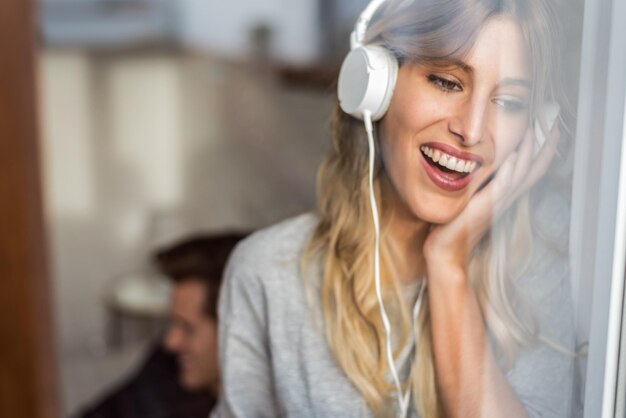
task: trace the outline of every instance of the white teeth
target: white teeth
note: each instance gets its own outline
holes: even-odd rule
[[[424,155],[428,156],[431,160],[438,164],[451,170],[456,171],[460,173],[470,173],[474,171],[477,166],[477,162],[473,161],[462,160],[444,153],[437,149],[432,149],[426,146],[423,146],[420,148]]]

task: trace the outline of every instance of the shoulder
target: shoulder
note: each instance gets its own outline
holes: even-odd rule
[[[287,277],[299,276],[299,262],[309,238],[318,222],[315,215],[307,213],[286,220],[256,232],[238,244],[229,259],[224,278],[226,287],[239,285],[259,287],[265,287],[277,282],[284,284]]]
[[[223,332],[233,332],[246,335],[266,328],[269,323],[285,323],[295,318],[299,318],[306,314],[304,307],[306,307],[303,282],[300,272],[300,259],[310,235],[317,224],[317,218],[310,214],[304,214],[284,221],[256,232],[240,243],[235,249],[227,265],[220,294],[219,311],[220,318],[228,318],[227,327],[221,327]],[[255,336],[256,341],[267,337]]]
[[[286,220],[266,228],[260,230],[254,233],[237,245],[231,257],[229,264],[240,265],[247,265],[252,262],[257,268],[270,262],[283,261],[298,257],[303,250],[307,242],[317,223],[317,219],[315,215],[307,213]]]

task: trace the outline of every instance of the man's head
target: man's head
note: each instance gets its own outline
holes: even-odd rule
[[[159,270],[174,282],[170,311],[171,322],[164,339],[164,345],[166,349],[177,356],[179,365],[179,380],[181,385],[189,390],[208,389],[216,395],[219,388],[219,375],[217,353],[217,304],[222,275],[228,256],[236,244],[245,234],[232,233],[214,236],[196,236],[157,252],[154,259]]]

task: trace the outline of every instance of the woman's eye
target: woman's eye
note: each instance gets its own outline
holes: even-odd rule
[[[463,91],[461,84],[451,80],[441,77],[433,75],[428,75],[428,81],[443,91],[447,92],[452,91]]]
[[[528,107],[526,102],[521,100],[516,99],[497,98],[493,99],[493,103],[501,107],[508,112],[515,113],[525,111]]]

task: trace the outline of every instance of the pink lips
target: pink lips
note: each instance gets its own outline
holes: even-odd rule
[[[432,165],[421,151],[422,163],[429,178],[439,187],[444,190],[454,192],[467,187],[472,180],[476,171],[463,176],[458,173],[451,173],[445,172],[437,168],[437,164]],[[446,144],[434,142],[422,144],[433,149],[437,149],[447,154],[464,160],[475,161],[478,165],[482,165],[483,161],[482,157],[475,154],[460,151]]]

